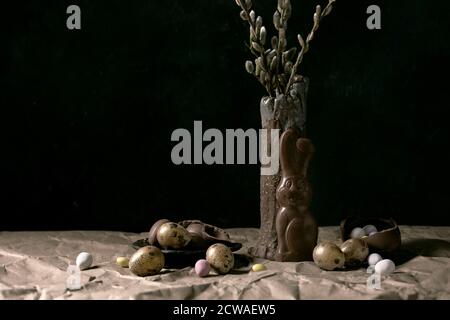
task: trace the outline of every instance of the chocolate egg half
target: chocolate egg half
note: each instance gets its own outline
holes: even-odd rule
[[[349,239],[352,230],[357,227],[363,227],[369,225],[373,225],[378,231],[377,233],[373,233],[364,239],[367,243],[371,252],[386,253],[391,253],[397,250],[401,245],[401,235],[400,230],[396,222],[392,219],[368,218],[353,216],[345,219],[341,222],[340,227],[341,237],[344,242]]]

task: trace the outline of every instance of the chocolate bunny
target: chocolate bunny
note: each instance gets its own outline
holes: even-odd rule
[[[282,177],[276,192],[276,197],[279,209],[276,218],[276,226],[278,241],[278,246],[275,258],[278,261],[299,261],[312,260],[312,252],[317,243],[318,229],[317,225],[308,208],[312,197],[310,186],[307,180],[307,171],[310,160],[314,152],[314,148],[310,140],[305,138],[301,138],[300,133],[297,129],[290,128],[283,133],[280,140],[280,158],[282,173]]]

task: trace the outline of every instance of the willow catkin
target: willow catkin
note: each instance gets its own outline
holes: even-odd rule
[[[252,0],[235,0],[236,4],[241,8],[240,17],[249,24],[249,31],[250,37],[249,46],[253,54],[256,55],[255,62],[250,61],[246,61],[245,68],[248,73],[255,75],[271,96],[281,93],[288,94],[293,82],[298,81],[297,70],[299,65],[303,60],[303,56],[309,49],[309,44],[314,38],[320,22],[322,18],[330,13],[336,0],[328,0],[328,4],[324,9],[319,5],[315,6],[315,11],[313,15],[313,25],[305,41],[299,33],[297,39],[301,49],[299,52],[296,47],[287,50],[287,41],[286,32],[288,25],[288,21],[292,14],[292,6],[290,0],[277,0],[277,8],[273,16],[273,23],[279,35],[271,37],[269,42],[267,29],[263,24],[263,18],[257,15],[252,8]],[[265,47],[268,41],[270,46],[267,50]]]
[[[250,61],[246,61],[245,66],[245,68],[248,73],[253,74],[254,70],[254,66],[252,62]]]

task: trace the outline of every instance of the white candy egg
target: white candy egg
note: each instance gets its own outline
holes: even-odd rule
[[[384,275],[388,275],[394,272],[395,270],[395,265],[393,261],[389,259],[385,259],[380,261],[375,265],[375,272]]]
[[[353,239],[360,239],[366,235],[365,230],[364,232],[363,228],[357,227],[351,231],[350,238]]]
[[[77,256],[76,260],[76,264],[79,268],[80,270],[84,270],[90,268],[93,262],[93,258],[91,254],[86,252],[82,252]]]
[[[375,253],[373,253],[368,256],[368,263],[371,267],[372,266],[376,265],[379,261],[383,260],[383,259],[380,254]]]
[[[378,232],[377,228],[373,225],[367,225],[363,227],[363,229],[366,235],[370,235],[371,233]]]

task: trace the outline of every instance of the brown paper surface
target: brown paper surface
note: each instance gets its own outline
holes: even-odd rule
[[[392,274],[381,278],[381,289],[368,288],[366,282],[369,276],[365,268],[349,271],[322,271],[313,262],[281,263],[257,259],[253,262],[266,264],[267,271],[253,273],[249,267],[240,269],[224,276],[197,277],[190,267],[179,270],[165,270],[159,275],[142,278],[133,275],[130,270],[116,265],[115,260],[118,256],[131,256],[135,250],[130,245],[133,241],[146,237],[145,233],[140,234],[108,231],[16,232],[0,232],[0,299],[450,299],[450,227],[400,226],[403,242],[396,271]],[[77,254],[83,251],[90,252],[94,257],[94,267],[81,272],[81,290],[67,291],[66,282],[68,276],[67,267],[74,264]],[[245,253],[247,249],[256,240],[258,229],[227,229],[234,241],[242,242],[245,246],[237,253]],[[318,239],[336,241],[339,237],[337,227],[321,227]]]

